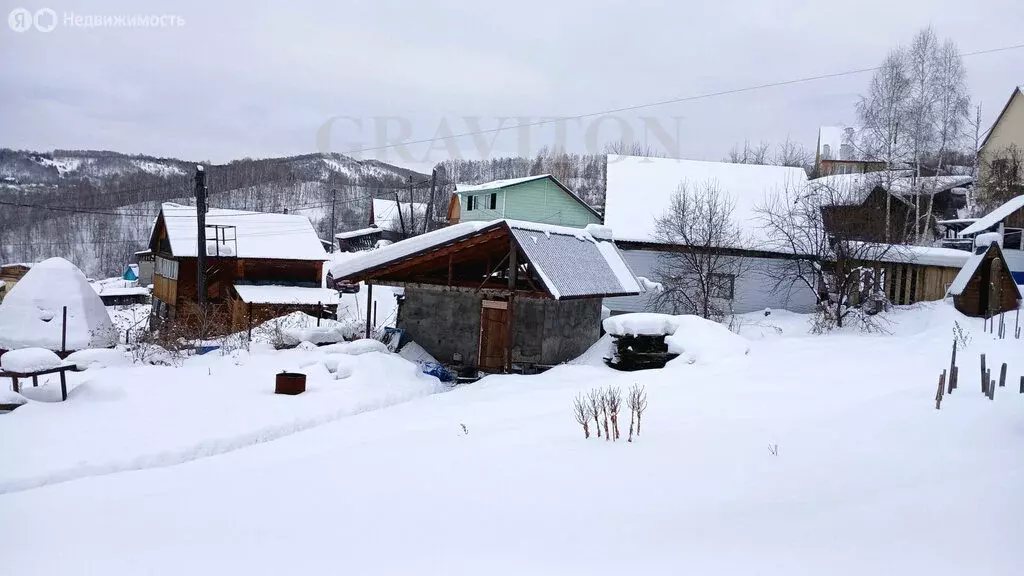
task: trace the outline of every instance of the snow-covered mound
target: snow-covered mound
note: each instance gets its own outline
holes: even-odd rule
[[[116,343],[116,335],[110,318],[102,302],[82,272],[70,262],[61,258],[51,258],[33,266],[14,287],[0,305],[0,349],[10,350],[33,347],[60,350],[62,337],[62,307],[67,306],[67,321],[66,350],[109,347]]]
[[[113,349],[84,349],[71,354],[66,358],[66,362],[74,364],[80,369],[99,368],[104,368],[114,366],[125,366],[133,364],[132,360],[125,355],[122,351]]]
[[[0,405],[5,406],[19,406],[29,402],[26,398],[20,394],[7,389],[0,388]]]
[[[254,342],[266,342],[278,347],[292,347],[304,342],[310,342],[314,344],[324,344],[341,342],[356,337],[361,331],[361,324],[355,320],[347,319],[341,321],[326,319],[320,319],[318,327],[317,318],[302,312],[294,312],[287,315],[269,320],[260,325],[253,328],[252,334]]]
[[[749,342],[744,338],[732,332],[721,324],[692,315],[680,315],[676,316],[654,313],[634,313],[613,316],[603,321],[603,326],[606,332],[614,336],[639,335],[653,336],[664,335],[670,353],[679,354],[682,361],[689,364],[698,363],[709,363],[742,356],[749,352]]]
[[[53,351],[42,348],[25,348],[6,352],[0,358],[0,369],[11,372],[28,373],[56,368],[62,364],[60,359]]]

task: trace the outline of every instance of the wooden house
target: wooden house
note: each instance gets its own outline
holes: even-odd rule
[[[882,170],[886,169],[886,163],[871,158],[863,152],[858,144],[857,130],[852,127],[834,126],[822,126],[819,130],[817,150],[815,157],[814,173],[816,177],[833,175],[860,174]]]
[[[383,230],[372,225],[371,227],[343,232],[335,233],[335,238],[338,250],[341,252],[355,252],[373,249],[379,240],[383,238]]]
[[[316,314],[336,312],[338,293],[322,287],[322,271],[327,255],[312,225],[305,216],[219,209],[210,209],[206,215],[205,241],[207,269],[206,295],[213,312],[222,315],[224,331],[242,329],[253,323],[298,310]],[[153,314],[158,320],[175,319],[194,312],[197,304],[197,273],[198,233],[195,206],[164,203],[153,227],[150,244],[154,259]]]
[[[672,265],[673,253],[704,251],[722,256],[720,270],[716,274],[715,307],[725,313],[746,313],[772,308],[804,313],[812,311],[816,302],[816,294],[805,286],[795,284],[779,288],[777,280],[799,255],[775,248],[763,229],[757,210],[768,195],[793,187],[803,188],[807,183],[806,172],[800,168],[629,156],[609,155],[607,169],[605,224],[615,231],[615,238],[632,270],[637,274],[658,281]],[[742,239],[734,245],[709,248],[668,241],[657,234],[657,220],[665,216],[679,187],[685,184],[692,191],[704,186],[713,186],[733,204],[732,221],[742,232]],[[610,298],[604,302],[612,314],[647,311],[674,314],[696,313],[684,303],[668,302],[653,292],[625,298]],[[690,271],[678,270],[683,275]]]
[[[950,286],[948,292],[953,298],[956,309],[968,316],[988,318],[1000,313],[1018,309],[1022,296],[1018,287],[1012,276],[997,242],[993,242],[988,247],[980,246],[964,265]]]
[[[589,224],[601,224],[602,218],[598,212],[549,173],[521,178],[500,180],[475,185],[459,184],[449,203],[448,220],[452,223],[506,219],[575,227],[583,227]]]
[[[8,264],[0,265],[0,301],[2,301],[5,295],[9,293],[14,287],[28,272],[32,268],[32,263],[12,263]]]
[[[874,277],[890,302],[899,305],[907,305],[919,302],[942,300],[962,267],[971,256],[970,252],[958,249],[907,245],[893,245],[877,244],[857,252],[872,259],[853,263],[873,270]],[[859,296],[854,294],[851,301],[858,302]]]
[[[464,222],[390,245],[334,264],[330,274],[337,283],[366,282],[369,292],[377,284],[405,288],[397,315],[397,327],[441,362],[463,365],[469,371],[495,372],[561,363],[581,354],[600,337],[602,297],[635,295],[644,291],[613,242],[598,231],[505,220],[486,222]]]
[[[1015,281],[1019,284],[1024,284],[1024,226],[1024,194],[1009,200],[988,214],[975,220],[971,225],[960,231],[959,236],[963,239],[973,239],[987,233],[995,233],[999,235],[999,240],[1003,258],[1010,270]]]
[[[1011,164],[1022,161],[1024,153],[1024,90],[1020,87],[1015,87],[993,125],[988,131],[979,149],[980,171],[980,181],[987,183],[992,181],[994,175],[1001,170],[1013,169]],[[1024,186],[1024,182],[1018,181],[1017,186]],[[1020,178],[1024,178],[1024,173],[1018,172]]]
[[[147,249],[141,251],[135,252],[135,257],[138,268],[138,283],[142,286],[148,286],[153,284],[154,270],[154,256],[151,250]]]

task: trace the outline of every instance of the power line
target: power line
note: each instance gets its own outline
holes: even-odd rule
[[[495,128],[464,132],[441,137],[402,142],[367,148],[360,148],[358,152],[369,152],[389,149],[401,146],[406,146],[462,138],[470,136],[499,133],[507,130],[536,127],[569,120],[576,120],[605,115],[638,110],[671,104],[694,101],[791,85],[872,72],[880,69],[880,66],[875,66],[773,82],[688,96],[679,97],[562,117],[551,118],[513,126],[500,126]],[[1024,48],[1024,43],[969,52],[960,56],[966,57],[996,53]]]

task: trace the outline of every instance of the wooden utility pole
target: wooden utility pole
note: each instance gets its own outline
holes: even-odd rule
[[[432,171],[430,194],[425,216],[426,220],[424,224],[424,233],[429,232],[428,228],[433,221],[434,204],[437,174],[437,170],[435,167]]]
[[[366,282],[367,292],[367,300],[366,321],[365,338],[369,339],[371,336],[371,328],[373,320],[372,313],[373,305],[372,307],[373,297],[373,284]]]
[[[505,370],[508,374],[512,369],[512,353],[514,337],[514,310],[516,290],[518,265],[517,254],[517,248],[513,240],[510,244],[508,276],[508,287],[509,293],[507,311],[507,328],[505,358]]]
[[[416,236],[416,231],[414,215],[414,203],[413,178],[410,174],[409,179],[409,192],[410,214],[410,232],[409,236]],[[399,205],[399,211],[401,211]]]
[[[207,197],[206,174],[203,165],[197,165],[195,176],[195,189],[197,224],[197,302],[201,311],[205,306],[207,297],[206,290],[206,253],[205,214],[207,210]]]
[[[401,208],[399,195],[397,191],[395,191],[394,195],[399,218],[400,221],[401,233],[403,239],[407,237],[405,224],[404,219]]]
[[[329,239],[331,243],[331,252],[334,252],[336,228],[336,199],[337,189],[332,187],[332,200],[331,204],[332,208],[331,213],[330,235]]]

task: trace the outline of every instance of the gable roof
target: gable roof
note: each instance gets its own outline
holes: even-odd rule
[[[958,296],[962,294],[977,271],[988,255],[994,250],[1000,252],[998,244],[993,243],[983,252],[971,255],[952,282],[947,292],[947,295]],[[1011,272],[1004,258],[1000,258],[1004,272],[1007,276],[1012,278]],[[1014,282],[1010,282],[1017,288],[1017,299],[1021,299],[1022,296],[1019,288]]]
[[[994,130],[1008,110],[1017,95],[1022,95],[1024,98],[1024,92],[1019,85],[1017,86],[1012,93],[991,127],[990,127],[981,143],[979,150],[985,147]]]
[[[457,184],[455,194],[490,192],[515,186],[529,182],[546,179],[550,180],[564,192],[582,206],[595,216],[600,219],[602,215],[581,198],[564,185],[556,178],[550,174],[542,174],[538,175],[509,179],[497,180],[480,184]]]
[[[398,242],[353,258],[335,262],[330,272],[333,279],[338,280],[383,270],[394,264],[450,246],[471,241],[478,236],[503,228],[512,238],[553,299],[634,295],[645,291],[611,241],[597,239],[585,230],[573,228],[509,220],[496,220],[491,222],[477,221],[461,223]]]
[[[228,241],[219,244],[207,233],[208,254],[234,252],[233,256],[240,258],[301,260],[327,260],[327,255],[320,239],[307,217],[302,215],[266,213],[212,208],[205,215],[206,225],[233,226],[234,238],[232,242],[230,231],[226,232]],[[198,236],[196,214],[196,207],[164,202],[156,222],[164,221],[172,252],[176,257],[196,257]],[[151,238],[151,244],[157,228],[155,223]]]
[[[1024,194],[1011,199],[988,214],[978,219],[968,227],[961,231],[961,235],[983,232],[998,224],[1015,212],[1024,208]]]
[[[605,224],[614,230],[616,239],[643,242],[655,242],[655,219],[663,216],[669,207],[673,195],[684,181],[691,188],[710,182],[714,183],[735,203],[732,218],[743,234],[742,245],[734,248],[763,249],[770,243],[756,210],[772,194],[789,186],[807,186],[807,176],[802,168],[630,156],[608,155],[605,215]]]

